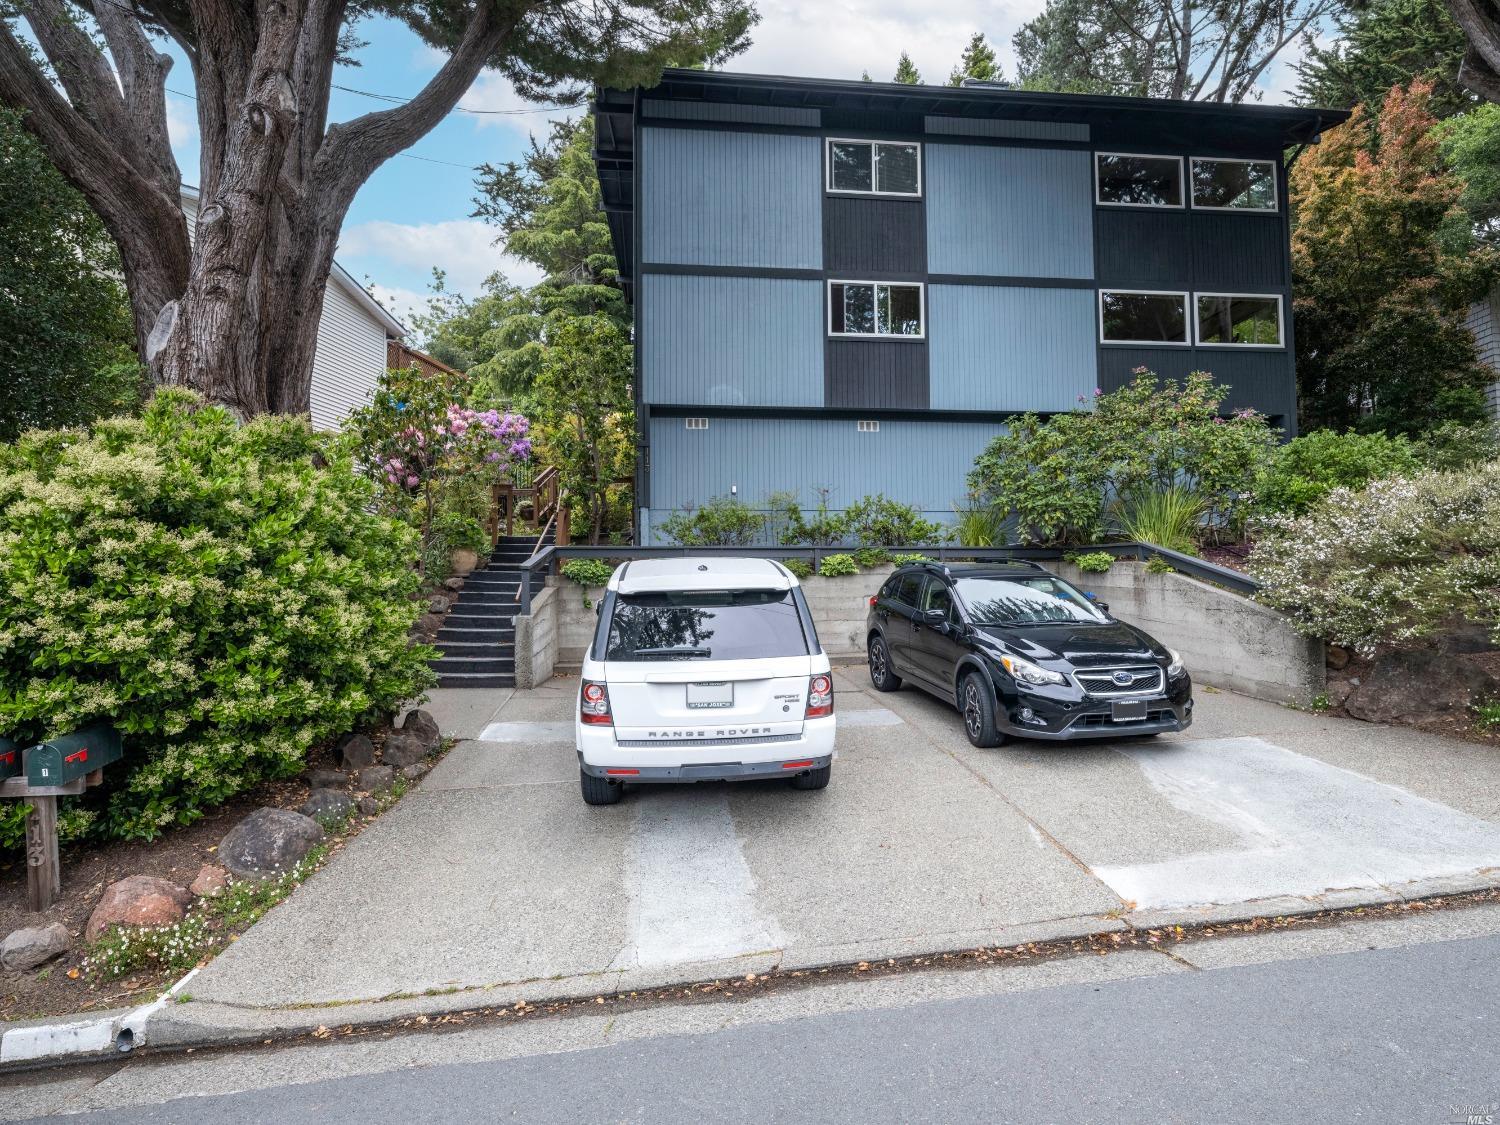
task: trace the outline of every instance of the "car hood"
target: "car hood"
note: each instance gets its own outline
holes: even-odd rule
[[[1076,666],[1116,663],[1123,659],[1153,662],[1167,657],[1167,651],[1146,633],[1129,624],[1114,620],[1103,623],[1060,623],[1055,625],[1001,626],[976,626],[975,630],[981,640],[989,640],[1018,655],[1032,659],[1065,659]]]

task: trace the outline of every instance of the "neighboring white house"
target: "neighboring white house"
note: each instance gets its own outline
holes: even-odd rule
[[[1473,305],[1467,319],[1468,326],[1474,335],[1481,361],[1490,366],[1496,373],[1500,375],[1500,286],[1491,291],[1486,299]],[[1489,385],[1488,396],[1492,413],[1500,419],[1500,380]]]
[[[327,283],[319,327],[311,384],[311,416],[314,429],[337,430],[351,410],[370,401],[379,376],[386,370],[388,341],[404,339],[406,331],[350,274],[335,262]],[[197,189],[183,186],[182,203],[191,234],[195,229],[198,198]]]

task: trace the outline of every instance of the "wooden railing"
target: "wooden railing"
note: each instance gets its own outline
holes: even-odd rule
[[[530,522],[545,534],[546,527],[556,519],[558,527],[558,544],[567,544],[566,519],[559,519],[561,494],[559,473],[555,467],[546,467],[521,477],[497,483],[493,486],[489,529],[492,545],[497,543],[503,526],[505,536],[513,535],[518,511],[529,500],[531,507]]]

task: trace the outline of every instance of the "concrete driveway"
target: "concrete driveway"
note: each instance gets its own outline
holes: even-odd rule
[[[587,808],[579,798],[570,722],[575,680],[555,680],[534,692],[440,693],[431,706],[461,742],[418,788],[192,982],[190,1010],[237,1011],[249,1027],[254,1011],[384,1000],[387,1015],[442,997],[452,1006],[589,994],[707,977],[1052,938],[1138,925],[1292,912],[1500,883],[1500,758],[1484,747],[1304,713],[1209,690],[1199,692],[1196,725],[1187,735],[1130,743],[969,747],[956,714],[915,689],[880,696],[857,667],[837,674],[840,755],[828,790],[800,793],[779,782],[640,788],[615,807]]]

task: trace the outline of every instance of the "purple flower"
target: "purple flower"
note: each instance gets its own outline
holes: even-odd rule
[[[406,481],[407,487],[414,488],[419,484],[419,477],[413,474],[407,476]]]

